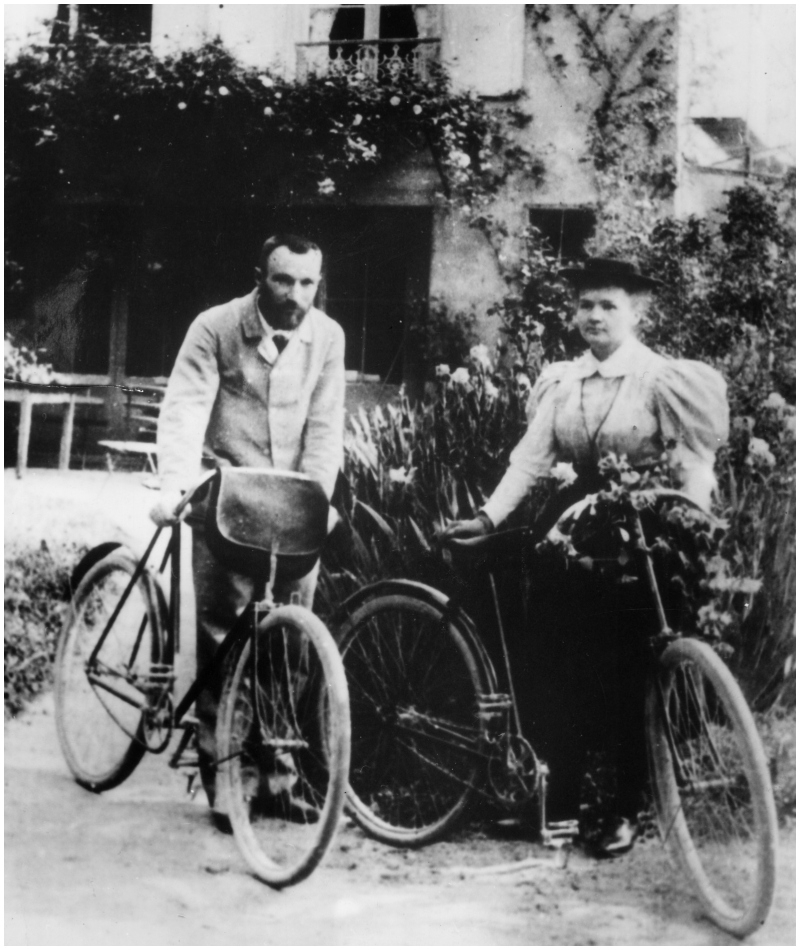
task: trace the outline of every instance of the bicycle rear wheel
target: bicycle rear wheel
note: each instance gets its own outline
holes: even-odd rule
[[[76,590],[59,639],[55,667],[56,724],[61,748],[67,763],[78,783],[97,793],[117,786],[131,774],[145,753],[144,719],[151,665],[171,662],[164,639],[164,602],[151,576],[146,572],[138,579],[93,661],[92,654],[137,567],[136,559],[124,549],[117,549],[90,568]]]
[[[327,850],[342,813],[350,756],[350,727],[347,685],[338,650],[325,625],[306,608],[292,605],[275,608],[245,642],[236,661],[230,666],[223,688],[217,727],[218,767],[218,793],[227,804],[236,841],[254,876],[275,887],[285,886],[302,880],[314,870]]]
[[[681,639],[671,644],[661,655],[659,675],[650,686],[647,701],[647,724],[657,812],[661,835],[669,844],[703,904],[708,916],[724,930],[743,938],[764,923],[772,903],[776,873],[777,821],[767,763],[753,718],[731,673],[708,645],[692,639]]]
[[[473,799],[481,765],[482,735],[478,698],[485,690],[482,666],[459,630],[452,624],[441,607],[410,594],[377,594],[358,607],[342,629],[339,641],[351,696],[351,713],[354,738],[348,802],[355,820],[367,833],[387,844],[409,847],[420,846],[443,836],[461,820]]]

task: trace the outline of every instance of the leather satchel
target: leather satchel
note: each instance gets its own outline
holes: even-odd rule
[[[217,558],[231,569],[260,579],[269,577],[272,552],[277,555],[277,581],[294,580],[307,574],[314,565],[327,535],[328,499],[319,483],[299,473],[252,468],[225,467],[218,470],[211,481],[205,520],[205,530],[208,547]]]

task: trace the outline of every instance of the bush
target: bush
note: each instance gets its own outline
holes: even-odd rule
[[[453,369],[442,363],[425,399],[413,404],[404,393],[395,404],[349,416],[345,440],[345,459],[340,508],[345,526],[339,529],[340,541],[326,548],[319,592],[326,612],[363,584],[387,576],[426,577],[430,583],[441,574],[444,566],[433,550],[434,533],[449,520],[471,516],[481,507],[501,477],[511,450],[526,429],[525,406],[530,389],[528,377],[496,372],[490,363],[486,346],[473,346],[467,366]],[[527,517],[527,508],[517,516]]]
[[[443,364],[460,364],[472,345],[478,342],[475,328],[476,318],[473,312],[452,312],[443,301],[433,297],[427,305],[417,304],[413,318],[408,328],[408,357],[417,371],[417,375],[424,379],[434,373],[436,366]]]
[[[33,351],[26,347],[16,345],[11,334],[6,333],[4,340],[4,380],[20,382],[44,384],[52,382],[53,374],[51,364],[41,362],[40,357],[44,350]]]
[[[70,572],[80,553],[75,547],[53,553],[43,540],[39,549],[7,553],[5,561],[4,612],[5,629],[4,634],[4,695],[6,715],[17,715],[26,704],[50,684],[58,637],[70,597]]]
[[[757,717],[757,723],[770,767],[772,780],[779,820],[782,824],[792,827],[796,821],[796,709],[786,710],[779,707],[772,710],[771,715],[761,715]]]
[[[697,357],[715,366],[728,381],[732,425],[730,443],[717,454],[721,511],[729,529],[719,545],[713,601],[702,600],[704,626],[716,626],[734,651],[731,660],[751,704],[758,709],[794,702],[795,642],[795,491],[794,324],[794,241],[785,213],[793,183],[784,190],[734,189],[721,222],[661,220],[647,241],[633,240],[623,251],[666,282],[642,334],[646,343],[668,355]],[[431,545],[435,531],[448,518],[470,517],[495,488],[525,427],[524,405],[530,383],[546,362],[573,354],[576,348],[569,317],[569,300],[540,236],[532,230],[526,237],[526,254],[509,279],[510,293],[495,309],[502,317],[509,347],[504,370],[493,368],[483,347],[474,347],[464,367],[440,366],[435,386],[424,401],[414,406],[405,398],[396,405],[351,420],[346,443],[344,510],[349,542],[330,555],[320,590],[329,607],[362,583],[384,576],[416,576],[434,583],[444,570]],[[536,513],[548,489],[546,485],[516,517],[523,521]],[[712,584],[710,573],[703,571],[703,583]]]
[[[524,118],[513,104],[491,109],[474,94],[454,91],[444,71],[433,67],[425,79],[405,72],[378,80],[362,75],[309,76],[306,81],[289,81],[276,72],[242,65],[216,41],[163,58],[146,45],[106,44],[81,33],[68,44],[31,49],[5,65],[6,200],[22,222],[44,227],[55,203],[100,195],[121,203],[179,201],[208,203],[211,196],[221,204],[289,204],[301,197],[322,200],[345,196],[367,175],[424,151],[433,155],[445,195],[462,206],[479,207],[502,186],[512,172],[537,168],[541,164],[516,143],[513,130]],[[6,282],[8,290],[21,290],[27,268],[26,249],[12,232],[7,239]]]

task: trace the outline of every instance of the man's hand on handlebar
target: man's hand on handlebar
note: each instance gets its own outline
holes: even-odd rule
[[[183,492],[178,489],[161,490],[159,499],[150,512],[150,518],[158,527],[164,527],[175,524],[180,519],[175,515],[175,511],[183,496]]]
[[[493,531],[494,526],[488,516],[482,510],[476,518],[450,522],[439,535],[439,539],[444,541],[459,538],[471,538],[484,536]]]

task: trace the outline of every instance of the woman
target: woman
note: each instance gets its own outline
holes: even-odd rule
[[[597,464],[608,452],[625,457],[638,469],[658,463],[664,455],[686,494],[707,509],[716,484],[713,470],[715,451],[728,440],[728,412],[725,382],[713,368],[695,361],[668,359],[657,354],[637,340],[636,331],[657,281],[642,275],[631,263],[597,257],[560,273],[576,291],[576,324],[589,349],[576,361],[551,364],[542,371],[528,403],[528,430],[512,453],[505,476],[476,518],[452,523],[445,529],[444,537],[481,536],[496,528],[521,502],[538,479],[548,477],[557,463],[570,462],[579,478],[547,517],[551,523],[572,501],[600,488]],[[585,701],[583,722],[572,707],[598,677],[596,659],[602,652],[617,651],[618,786],[615,814],[599,848],[606,856],[627,852],[636,838],[636,812],[645,775],[643,727],[641,719],[643,678],[640,633],[626,629],[626,616],[609,620],[609,600],[589,610],[572,582],[561,587],[562,603],[538,608],[539,690],[558,707],[563,721],[544,744],[556,802],[574,818],[584,759],[574,744],[582,744],[593,712]],[[586,636],[590,625],[593,642],[588,646],[575,645]],[[565,603],[569,603],[573,622],[563,621]],[[581,665],[585,676],[574,672]]]

